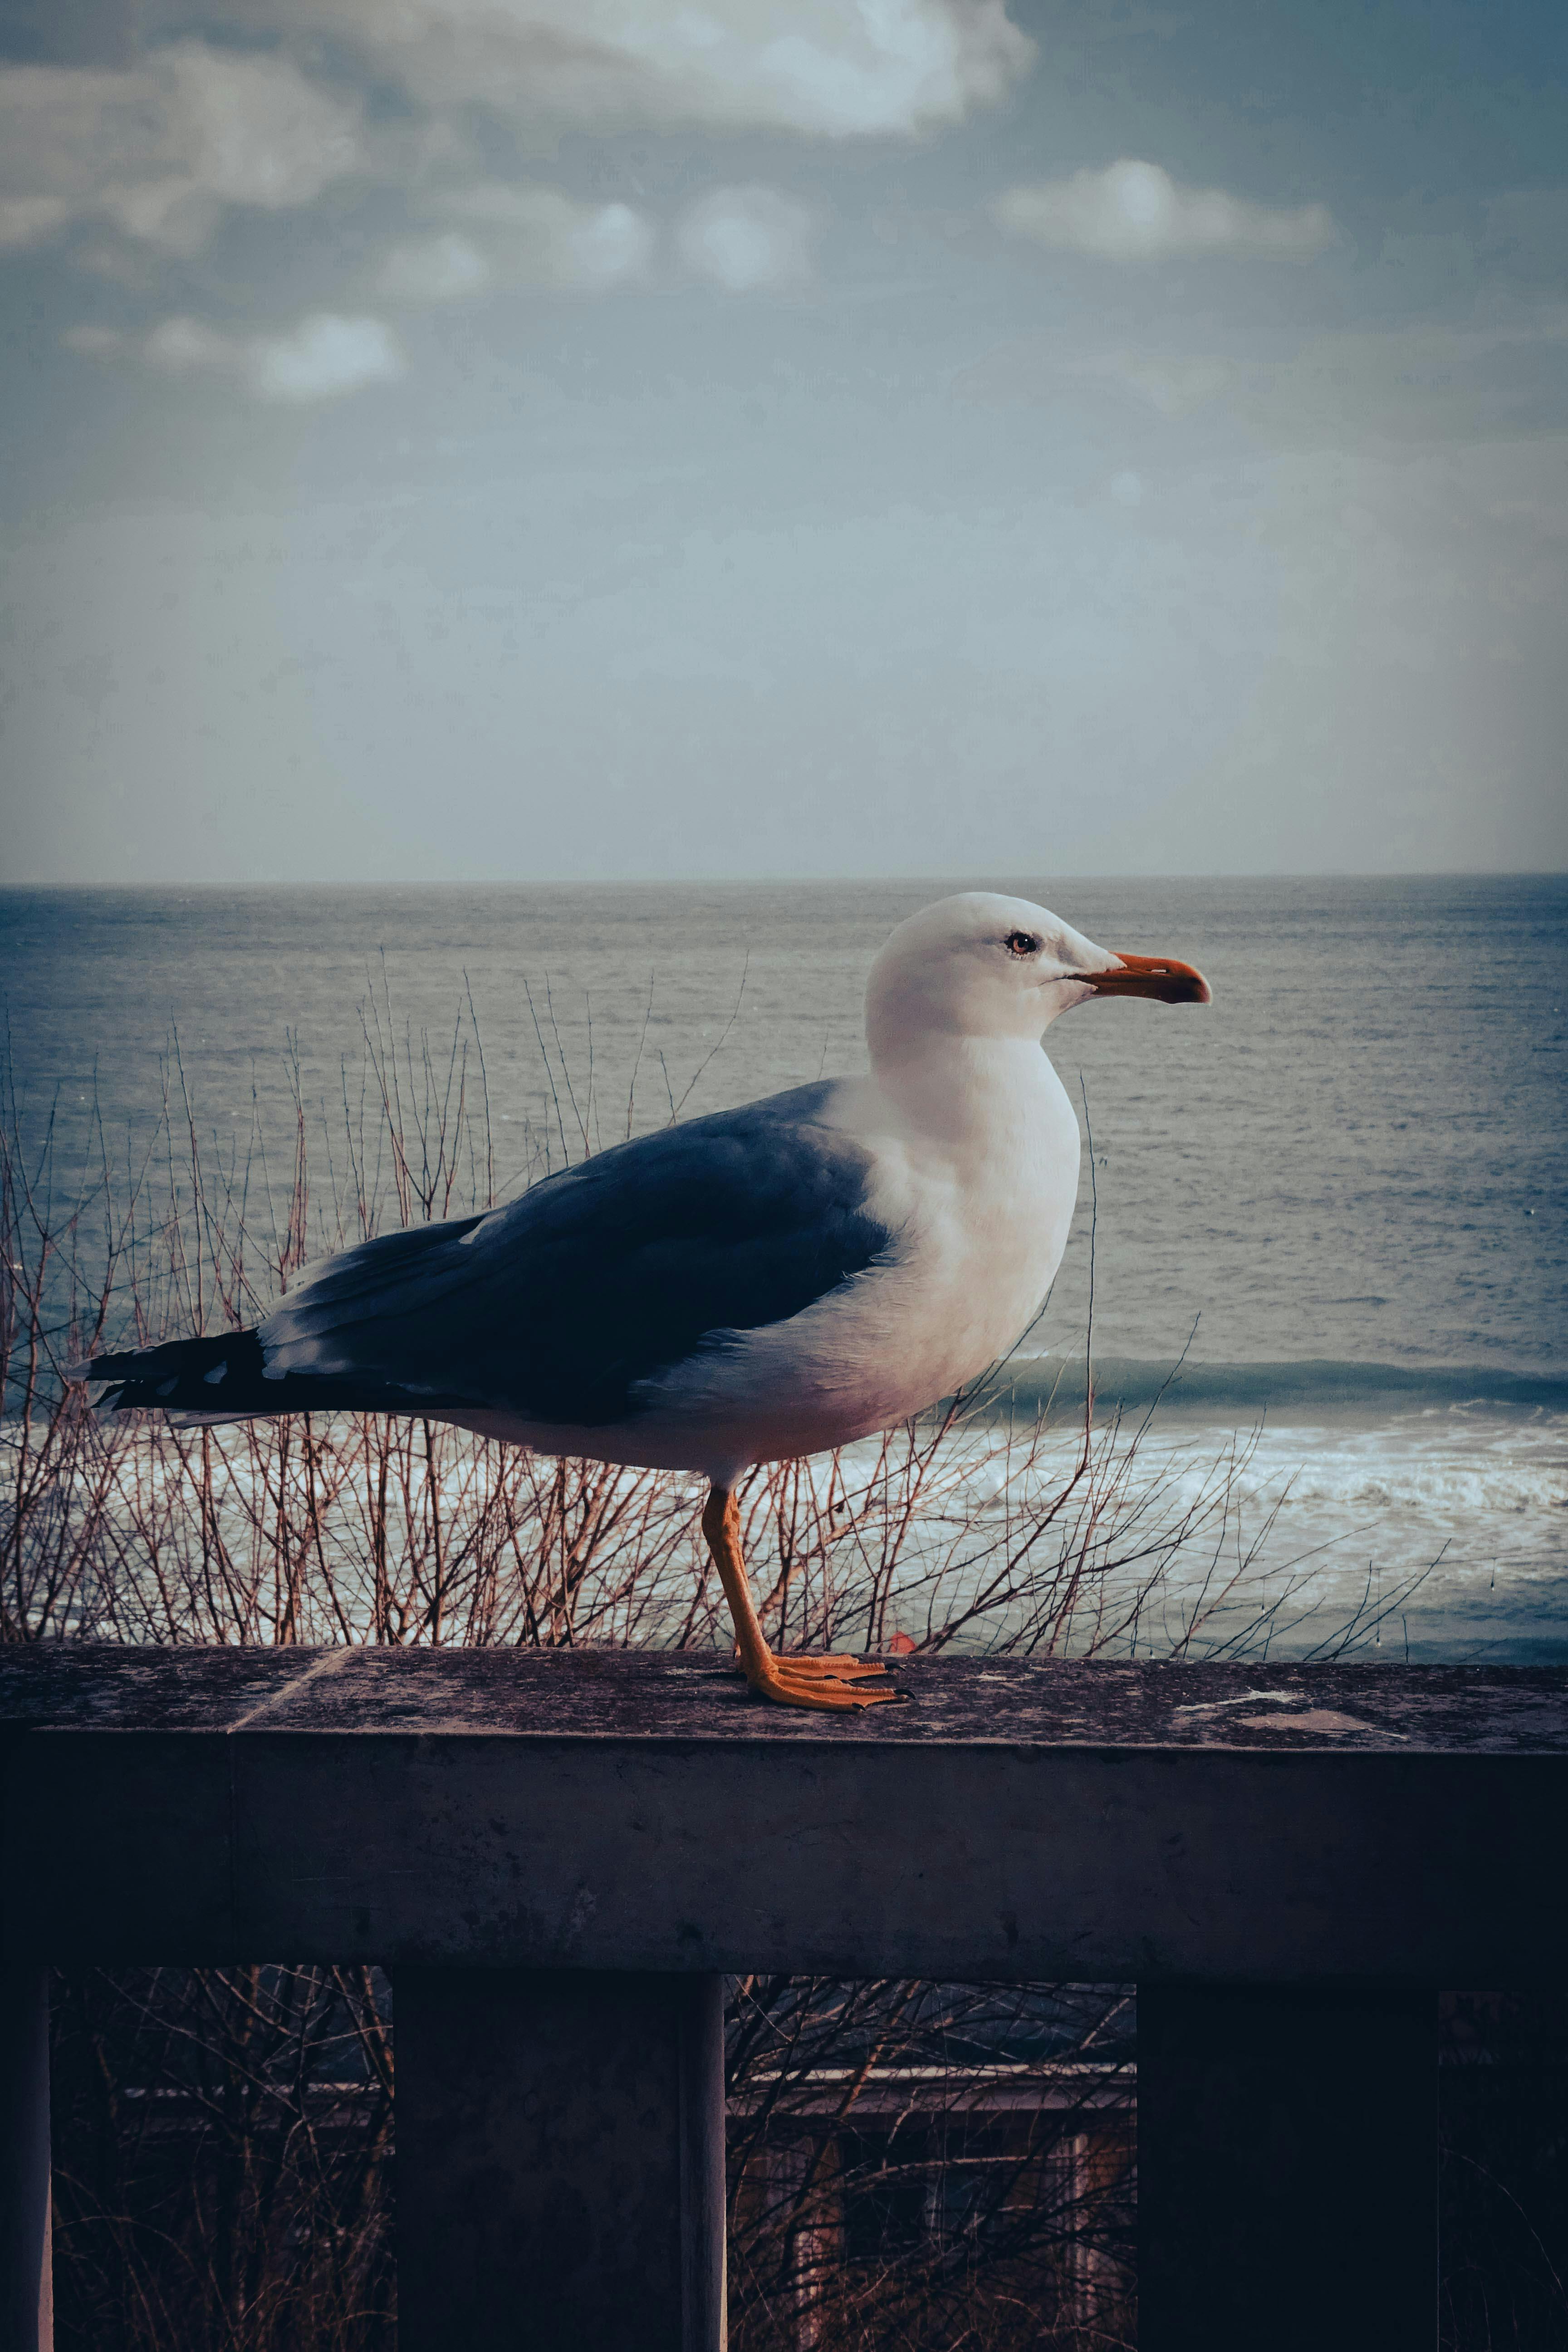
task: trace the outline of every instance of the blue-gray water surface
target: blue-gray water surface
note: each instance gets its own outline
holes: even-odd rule
[[[1210,1010],[1108,1002],[1079,1008],[1051,1031],[1047,1047],[1093,1129],[1095,1349],[1111,1384],[1138,1396],[1184,1348],[1190,1368],[1164,1412],[1185,1442],[1266,1421],[1259,1496],[1294,1481],[1280,1523],[1303,1552],[1323,1543],[1344,1574],[1394,1575],[1443,1554],[1405,1622],[1413,1654],[1568,1654],[1563,1543],[1568,1492],[1568,1205],[1560,1141],[1568,1046],[1568,878],[1484,877],[1013,882],[1107,945],[1190,958],[1215,984]],[[3,992],[27,1127],[55,1105],[68,1156],[94,1095],[111,1132],[148,1129],[174,1030],[203,1132],[292,1131],[286,1036],[295,1036],[309,1103],[341,1119],[342,1065],[361,1062],[361,1007],[385,974],[395,1018],[443,1051],[468,992],[478,1014],[503,1177],[520,1182],[551,1153],[617,1136],[647,1125],[859,1065],[859,1001],[868,965],[889,926],[943,886],[860,884],[0,892]],[[1092,1197],[1087,1160],[1080,1212],[1060,1280],[1030,1349],[1074,1358],[1083,1343]]]

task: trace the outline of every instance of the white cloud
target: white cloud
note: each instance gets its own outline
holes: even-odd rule
[[[61,218],[85,208],[106,182],[138,165],[167,162],[162,155],[163,131],[157,82],[152,72],[101,72],[54,67],[0,66],[0,190],[8,203],[30,204],[47,198],[64,207]]]
[[[357,110],[310,83],[285,56],[237,56],[192,40],[159,53],[157,68],[169,92],[170,135],[197,185],[225,202],[275,210],[312,203],[330,183],[356,170],[364,158]]]
[[[340,397],[374,384],[395,381],[405,372],[402,353],[389,328],[379,319],[316,312],[302,317],[292,330],[278,335],[235,338],[185,316],[165,320],[147,338],[142,349],[148,363],[174,374],[207,371],[234,376],[255,399],[301,405]]]
[[[259,399],[301,404],[338,397],[373,384],[395,381],[405,372],[401,352],[386,323],[374,317],[349,317],[323,312],[307,315],[289,335],[254,339],[247,347],[246,378],[252,391]]]
[[[811,275],[812,215],[806,208],[778,190],[759,184],[717,189],[691,208],[678,231],[678,248],[688,268],[731,291],[743,292],[800,282]]]
[[[571,270],[571,283],[595,291],[645,274],[656,241],[653,228],[639,213],[621,203],[586,209],[587,217],[579,217],[563,242],[563,254]]]
[[[0,250],[17,250],[40,243],[63,226],[70,217],[71,206],[64,199],[47,194],[0,197]]]
[[[366,151],[358,106],[312,83],[287,57],[234,52],[187,40],[155,52],[142,68],[116,73],[27,67],[0,68],[1,245],[34,242],[75,218],[107,217],[128,237],[182,255],[199,249],[229,204],[274,211],[312,204],[329,184],[364,166]]]
[[[435,208],[483,236],[493,273],[512,282],[598,292],[645,274],[654,250],[655,231],[644,215],[624,204],[580,205],[557,189],[541,184],[490,182],[448,190],[436,200]]]
[[[1006,0],[216,0],[202,20],[223,35],[167,38],[125,69],[0,65],[0,253],[26,251],[78,229],[68,253],[75,263],[145,288],[158,258],[187,261],[205,250],[232,207],[275,214],[309,206],[350,175],[405,185],[426,226],[383,252],[375,291],[399,305],[451,301],[506,285],[602,291],[647,276],[660,232],[632,203],[583,203],[548,185],[439,187],[442,177],[475,168],[477,109],[513,119],[539,152],[568,125],[690,124],[837,138],[916,134],[998,100],[1033,64],[1036,45],[1008,19]],[[720,192],[691,210],[680,231],[687,267],[734,291],[782,286],[810,276],[811,218],[787,195],[751,188]],[[380,108],[368,122],[364,89],[399,83],[415,98],[415,110]],[[153,21],[172,31],[184,12],[159,5]]]
[[[381,293],[395,301],[417,303],[458,299],[485,289],[494,275],[488,258],[468,237],[453,233],[406,242],[391,248],[384,260],[378,279]]]
[[[994,202],[993,215],[1003,228],[1047,247],[1122,262],[1213,254],[1309,258],[1335,241],[1334,226],[1325,206],[1316,204],[1290,210],[1265,206],[1218,190],[1184,187],[1156,163],[1124,158],[1101,171],[1083,170],[1064,180],[1010,188]]]
[[[67,330],[61,337],[62,346],[79,355],[93,358],[106,357],[122,347],[124,337],[119,331],[100,324],[81,322]]]
[[[638,121],[774,128],[823,136],[904,133],[962,119],[975,106],[997,100],[1034,60],[1034,43],[1008,20],[1002,0],[230,0],[235,16],[273,32],[280,23],[353,40],[425,101],[438,105],[480,103],[521,116],[603,124]]]
[[[195,320],[181,316],[164,320],[148,335],[142,348],[147,362],[169,373],[182,373],[202,369],[238,370],[244,344]]]
[[[477,109],[513,119],[536,154],[572,125],[679,124],[792,132],[827,139],[916,134],[997,100],[1032,66],[1036,45],[1009,20],[1004,0],[216,0],[200,20],[211,32],[163,39],[124,69],[0,65],[0,257],[69,237],[68,258],[143,291],[206,248],[232,208],[273,215],[310,206],[348,177],[404,186],[416,220],[408,234],[383,247],[362,299],[378,306],[453,302],[510,286],[601,293],[648,277],[663,231],[631,202],[585,203],[547,184],[452,184],[481,165]],[[312,399],[387,378],[404,364],[384,325],[321,311],[311,339],[207,328],[177,317],[128,340],[154,366],[224,373],[260,399]],[[785,286],[810,277],[814,220],[798,202],[774,189],[720,189],[688,212],[678,235],[686,269],[736,292]],[[401,83],[416,105],[368,110],[367,90]],[[158,5],[150,21],[173,33],[184,11]]]
[[[276,41],[298,34],[360,51],[376,76],[399,79],[434,111],[427,134],[453,138],[456,109],[478,105],[534,123],[687,122],[839,137],[915,133],[997,100],[1033,64],[1035,46],[1009,19],[1000,0],[217,0],[216,17],[269,45],[247,51],[189,37],[155,48],[132,70],[0,65],[0,250],[36,246],[76,221],[104,218],[131,241],[186,257],[203,247],[229,205],[276,211],[311,205],[333,181],[374,168],[396,170],[397,136],[366,131],[361,101],[337,80],[306,73]],[[537,192],[524,239],[545,257],[521,273],[551,284],[613,285],[647,267],[652,232],[629,205],[599,205],[543,217],[555,192]]]
[[[206,243],[222,215],[222,205],[191,177],[178,174],[111,185],[101,192],[97,206],[125,236],[177,256],[193,256]]]

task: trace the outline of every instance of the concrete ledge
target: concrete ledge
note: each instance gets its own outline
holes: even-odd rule
[[[1568,1828],[1568,1669],[1068,1665],[970,1659],[914,1663],[903,1677],[914,1703],[835,1725],[754,1702],[723,1660],[607,1652],[139,1650],[63,1644],[0,1654],[5,1958],[159,1962],[300,1958],[566,1969],[1296,1983],[1544,1985],[1568,1969],[1568,1891],[1554,1863]]]

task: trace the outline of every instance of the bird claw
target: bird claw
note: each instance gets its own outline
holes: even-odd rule
[[[789,1675],[812,1678],[828,1678],[842,1681],[889,1675],[893,1670],[880,1660],[865,1660],[855,1654],[773,1654],[774,1664]]]
[[[889,1679],[879,1664],[852,1658],[769,1656],[765,1662],[745,1669],[750,1686],[774,1703],[821,1711],[861,1711],[877,1704],[907,1702],[909,1693],[887,1686],[875,1689],[855,1688],[851,1685],[875,1678],[886,1685]]]

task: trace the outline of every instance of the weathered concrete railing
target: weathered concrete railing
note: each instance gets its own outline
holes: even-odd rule
[[[1145,2352],[1432,2351],[1436,2327],[1436,1989],[1556,1985],[1568,1967],[1568,1670],[916,1663],[906,1673],[916,1704],[837,1724],[755,1704],[721,1660],[581,1652],[150,1651],[62,1646],[2,1653],[5,2007],[0,2021],[0,2342],[27,2350],[47,2339],[47,2087],[38,1993],[45,1962],[383,1961],[396,1972],[400,2341],[405,2352],[713,2352],[722,2340],[723,2167],[721,1981],[729,1970],[1138,1982],[1142,2344]]]

